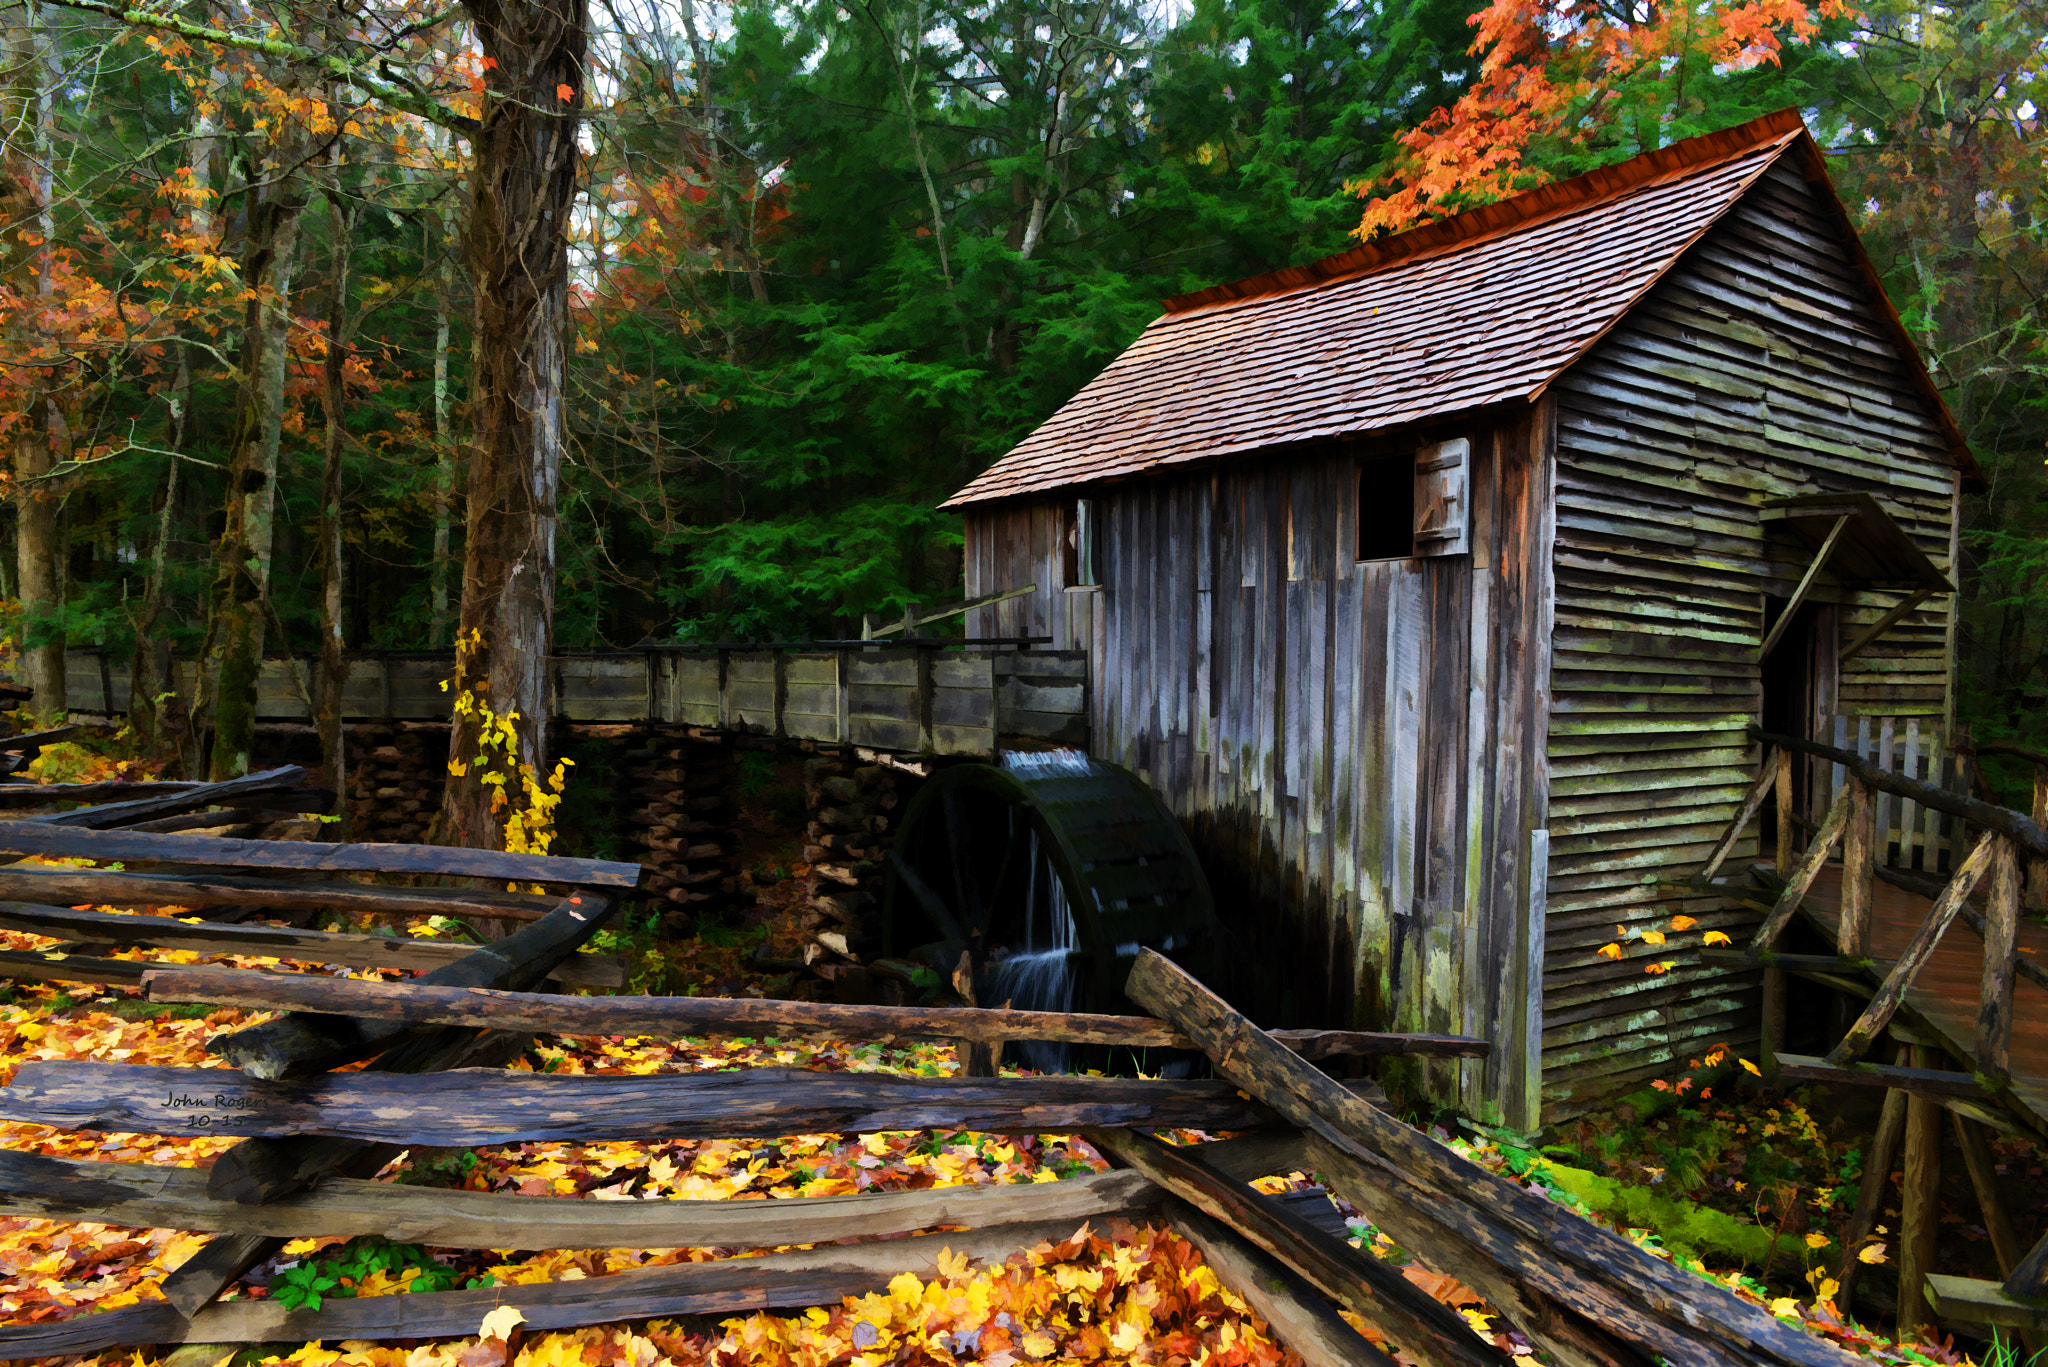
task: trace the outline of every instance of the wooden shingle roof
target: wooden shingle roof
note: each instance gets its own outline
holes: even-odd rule
[[[1787,110],[1394,236],[1334,257],[1170,300],[1165,314],[1067,404],[946,504],[952,507],[1107,482],[1261,448],[1389,430],[1499,404],[1531,401],[1607,332],[1780,157],[1794,151],[1808,177],[1826,183],[1820,155],[1795,111]],[[1967,473],[1975,474],[1965,445],[1841,214],[1843,238]]]

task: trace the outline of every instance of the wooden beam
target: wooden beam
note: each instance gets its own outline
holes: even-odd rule
[[[1995,1160],[1981,1124],[1966,1116],[1951,1111],[1950,1117],[1980,1209],[1984,1227],[1993,1247],[1994,1256],[2002,1278],[2011,1277],[2025,1255],[2012,1224],[2007,1204],[1998,1192]]]
[[[1749,823],[1756,815],[1776,782],[1776,752],[1767,752],[1761,771],[1738,812],[1700,870],[1690,881],[1696,886],[1703,886],[1710,881],[1732,851]]]
[[[1924,1296],[1934,1313],[1940,1320],[2013,1327],[2025,1330],[2048,1331],[2048,1304],[2039,1304],[2014,1297],[1997,1282],[1929,1273],[1925,1280]]]
[[[259,979],[233,970],[191,970],[144,983],[150,1000],[213,1003],[256,1009],[309,1011],[415,1024],[456,1024],[580,1035],[625,1034],[677,1037],[723,1033],[958,1039],[994,1044],[1019,1038],[1134,1047],[1193,1048],[1190,1040],[1154,1018],[976,1008],[870,1007],[749,998],[617,997],[578,998],[413,982],[391,984],[295,975],[269,975]],[[1286,1031],[1273,1034],[1306,1059],[1344,1056],[1485,1057],[1492,1046],[1474,1037],[1337,1031]]]
[[[277,1079],[317,1073],[382,1052],[410,1032],[411,1027],[399,1022],[328,1014],[292,1012],[273,1020],[219,1035],[208,1041],[209,1052],[258,1079]],[[568,895],[548,916],[413,980],[423,986],[464,987],[536,986],[545,975],[576,952],[616,910],[615,900],[591,892]]]
[[[681,1315],[725,1315],[826,1304],[884,1289],[900,1274],[937,1278],[942,1251],[991,1262],[1042,1243],[1065,1241],[1081,1228],[1071,1220],[961,1231],[788,1253],[641,1269],[570,1281],[499,1286],[462,1291],[327,1300],[318,1311],[288,1310],[273,1300],[252,1300],[213,1305],[187,1319],[169,1304],[149,1303],[77,1317],[61,1323],[0,1326],[0,1358],[21,1359],[68,1356],[155,1343],[246,1343],[449,1338],[474,1335],[487,1312],[506,1304],[522,1311],[527,1332]],[[1142,1220],[1150,1210],[1133,1210],[1124,1214]]]
[[[1980,1004],[1973,1054],[1979,1071],[1994,1091],[2009,1086],[2010,1077],[2018,923],[2021,913],[2022,890],[2018,851],[2011,840],[1993,834],[1985,838],[1994,846],[1985,915],[1986,924],[1980,982]]]
[[[1853,519],[1849,514],[1838,517],[1810,566],[1759,648],[1757,657],[1759,661],[1767,659],[1781,639],[1831,554],[1843,532]]]
[[[1286,1264],[1323,1294],[1377,1325],[1406,1355],[1426,1367],[1506,1367],[1502,1353],[1480,1340],[1456,1311],[1430,1297],[1388,1264],[1336,1237],[1317,1230],[1270,1202],[1254,1189],[1207,1168],[1197,1157],[1137,1133],[1090,1132],[1088,1138],[1100,1150],[1130,1164],[1161,1188],[1221,1222],[1271,1256]]]
[[[259,1206],[210,1197],[205,1172],[196,1169],[62,1159],[0,1150],[0,1210],[8,1215],[229,1234],[295,1238],[377,1236],[441,1247],[530,1249],[711,1247],[764,1248],[902,1233],[944,1226],[978,1227],[1023,1221],[1091,1218],[1156,1202],[1159,1195],[1148,1178],[1130,1169],[1045,1183],[943,1187],[897,1193],[741,1201],[575,1200],[417,1187],[379,1181],[329,1178],[316,1186]]]
[[[1904,1135],[1907,1094],[1894,1088],[1886,1093],[1870,1149],[1865,1158],[1857,1202],[1843,1236],[1843,1260],[1838,1272],[1838,1304],[1853,1314],[1855,1288],[1867,1266],[1856,1256],[1872,1233],[1878,1217],[1890,1195],[1890,1178]]]
[[[1881,637],[1935,591],[1937,585],[1925,584],[1916,587],[1907,593],[1898,604],[1889,610],[1872,626],[1840,649],[1837,663],[1845,662]]]
[[[1222,1223],[1181,1200],[1169,1200],[1162,1209],[1169,1226],[1196,1246],[1220,1280],[1268,1324],[1283,1344],[1301,1358],[1306,1367],[1393,1367],[1393,1360],[1358,1333],[1307,1281]]]
[[[0,902],[0,930],[114,945],[184,949],[200,952],[273,957],[348,966],[432,970],[461,960],[479,948],[474,944],[207,922],[195,924],[174,918],[101,912],[20,902]],[[559,980],[616,987],[624,983],[624,962],[616,956],[580,952],[563,961],[554,972]],[[132,964],[143,971],[193,966]],[[216,969],[237,974],[248,970]]]
[[[1753,739],[1826,760],[1843,767],[1872,787],[1961,819],[1981,828],[1995,830],[2015,841],[2024,852],[2036,856],[2048,856],[2048,833],[2025,814],[1975,799],[1887,770],[1853,752],[1800,738],[1771,733],[1753,725],[1746,730]]]
[[[1914,980],[1993,861],[1995,834],[1985,833],[1918,928],[1866,1008],[1824,1060],[1828,1066],[1842,1068],[1860,1058],[1883,1031]]]
[[[1847,959],[1860,960],[1869,955],[1872,894],[1872,867],[1876,855],[1875,806],[1870,789],[1853,781],[1846,785],[1851,798],[1842,840],[1842,870],[1838,897],[1837,952]]]
[[[168,792],[184,792],[204,785],[184,782],[151,783],[128,781],[105,781],[73,784],[48,784],[0,782],[0,806],[38,805],[55,802],[79,802],[83,803],[150,795],[162,790]]]
[[[907,636],[909,631],[981,608],[993,605],[1036,592],[1038,586],[1034,583],[974,599],[940,609],[923,616],[914,616],[912,611],[907,608],[903,620],[893,625],[864,628],[863,640],[878,640],[900,632]]]
[[[66,740],[77,734],[79,727],[73,723],[40,731],[23,733],[7,737],[0,737],[0,753],[28,753],[40,750],[44,746]]]
[[[1898,1270],[1899,1282],[1896,1312],[1897,1339],[1910,1343],[1930,1318],[1924,1279],[1933,1271],[1939,1236],[1939,1196],[1942,1113],[1936,1100],[1925,1095],[1909,1093],[1905,1129]],[[1915,1045],[1912,1050],[1915,1069],[1924,1072],[1933,1055],[1927,1046]]]
[[[332,879],[292,881],[225,874],[172,874],[73,868],[28,868],[0,865],[0,897],[49,904],[171,905],[189,908],[220,906],[266,907],[280,909],[334,909],[367,914],[481,916],[527,921],[538,920],[560,905],[560,896],[453,888],[401,888]]]
[[[645,873],[641,865],[598,860],[407,844],[337,844],[314,842],[227,839],[186,835],[155,835],[67,828],[36,821],[0,821],[0,854],[54,858],[81,858],[104,862],[148,862],[342,873],[411,874],[474,877],[500,881],[618,889],[635,888]]]
[[[32,819],[44,825],[96,830],[123,827],[262,794],[270,794],[297,787],[307,774],[302,766],[289,765],[233,779],[129,799],[109,804],[82,807],[66,812]]]
[[[1091,1127],[1148,1126],[1230,1131],[1271,1124],[1271,1114],[1225,1082],[1076,1077],[944,1079],[773,1069],[694,1074],[566,1075],[481,1071],[453,1074],[330,1073],[297,1081],[269,1081],[226,1069],[190,1069],[81,1062],[32,1061],[19,1066],[11,1085],[0,1089],[0,1116],[71,1129],[180,1135],[330,1136],[408,1145],[471,1146],[508,1143],[756,1136],[885,1130],[968,1129],[1009,1133],[1056,1133]]]
[[[1749,953],[1758,954],[1771,949],[1818,876],[1834,846],[1840,839],[1848,817],[1850,805],[1850,784],[1846,784],[1832,803],[1813,842],[1787,880],[1787,885],[1774,906],[1759,927],[1748,947]]]
[[[1778,1061],[1780,1075],[1787,1078],[1841,1085],[1858,1085],[1896,1088],[1915,1095],[1938,1100],[1945,1097],[1959,1097],[1976,1101],[1993,1100],[1993,1095],[1975,1074],[1860,1062],[1837,1068],[1819,1057],[1779,1054]]]
[[[1164,956],[1142,950],[1124,989],[1131,998],[1197,1040],[1221,1074],[1397,1192],[1403,1206],[1416,1207],[1499,1264],[1571,1318],[1554,1336],[1562,1342],[1620,1339],[1644,1358],[1663,1357],[1675,1367],[1719,1367],[1734,1360],[1750,1364],[1847,1364],[1849,1356],[1551,1202],[1456,1155],[1418,1131],[1382,1113],[1276,1043]],[[1546,1330],[1519,1323],[1525,1334]]]

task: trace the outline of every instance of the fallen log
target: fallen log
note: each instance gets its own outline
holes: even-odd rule
[[[1164,956],[1142,950],[1126,984],[1126,995],[1196,1039],[1223,1075],[1388,1186],[1432,1220],[1453,1230],[1487,1258],[1577,1317],[1571,1332],[1596,1344],[1610,1335],[1631,1346],[1637,1358],[1663,1357],[1676,1367],[1717,1367],[1728,1362],[1846,1366],[1856,1358],[1554,1204],[1486,1170],[1376,1109],[1283,1048]],[[1585,1351],[1562,1339],[1577,1361]],[[1534,1335],[1542,1328],[1522,1323],[1522,1332]],[[1346,1199],[1360,1200],[1339,1183]]]
[[[1394,1360],[1357,1332],[1308,1282],[1221,1223],[1185,1202],[1170,1198],[1162,1208],[1170,1227],[1197,1246],[1220,1280],[1243,1299],[1309,1367],[1394,1367]]]
[[[307,772],[302,766],[289,765],[236,778],[156,793],[107,804],[88,806],[57,814],[33,818],[38,824],[96,830],[122,827],[218,805],[225,805],[253,795],[271,795],[297,787]]]
[[[640,865],[599,860],[408,844],[340,844],[317,842],[250,840],[76,829],[30,820],[0,821],[0,854],[54,858],[82,858],[102,862],[152,861],[175,864],[349,873],[404,874],[476,877],[500,881],[614,889],[634,889],[644,873]]]
[[[508,1249],[717,1247],[770,1248],[955,1226],[974,1228],[1024,1221],[1092,1218],[1156,1202],[1159,1193],[1142,1173],[1126,1170],[1085,1175],[1051,1183],[943,1187],[897,1193],[754,1200],[587,1200],[445,1190],[335,1177],[266,1205],[244,1205],[211,1197],[203,1170],[152,1165],[82,1161],[0,1150],[0,1214],[226,1234],[298,1238],[373,1235],[439,1247]]]
[[[208,1043],[210,1052],[257,1078],[277,1079],[321,1072],[375,1054],[415,1031],[415,1027],[399,1021],[294,1012],[268,1022],[217,1036]],[[617,905],[608,897],[579,892],[564,899],[551,914],[513,934],[430,971],[414,981],[421,987],[534,986],[575,952],[608,918]]]
[[[0,929],[109,945],[186,949],[197,952],[263,956],[348,966],[432,970],[464,959],[479,947],[469,944],[247,925],[195,924],[173,918],[90,911],[20,902],[0,902]],[[616,987],[624,982],[624,963],[617,956],[577,953],[564,960],[553,972],[561,981]],[[143,971],[161,968],[194,972],[197,966],[132,964]],[[213,968],[211,972],[240,975],[248,970]]]
[[[1217,1220],[1294,1271],[1327,1296],[1376,1324],[1404,1354],[1426,1367],[1508,1367],[1505,1355],[1479,1339],[1457,1311],[1427,1295],[1394,1267],[1300,1220],[1254,1189],[1208,1167],[1192,1152],[1172,1148],[1150,1137],[1128,1132],[1090,1131],[1087,1137],[1099,1149],[1129,1164],[1163,1190]]]
[[[1013,1038],[1138,1047],[1193,1048],[1192,1041],[1154,1018],[975,1008],[851,1006],[749,998],[631,997],[574,998],[483,989],[311,978],[289,983],[243,978],[218,970],[204,979],[181,976],[146,989],[152,1000],[213,1003],[255,1009],[304,1010],[420,1024],[488,1025],[570,1035],[628,1034],[667,1037],[728,1033],[955,1039],[994,1045]],[[1306,1058],[1385,1054],[1431,1057],[1483,1057],[1491,1046],[1473,1037],[1333,1031],[1275,1031],[1272,1036]]]
[[[941,1129],[1041,1134],[1138,1125],[1219,1130],[1256,1128],[1272,1121],[1265,1107],[1241,1100],[1233,1083],[1078,1077],[941,1079],[767,1069],[717,1073],[571,1076],[476,1069],[406,1075],[371,1072],[331,1073],[299,1080],[263,1080],[229,1069],[193,1069],[86,1062],[30,1061],[0,1091],[0,1118],[96,1131],[178,1135],[332,1136],[405,1145],[473,1146],[523,1142],[583,1142]]]
[[[58,1357],[151,1343],[252,1343],[445,1338],[474,1336],[486,1313],[502,1305],[521,1309],[525,1331],[541,1331],[686,1314],[719,1315],[833,1304],[843,1297],[883,1290],[899,1274],[939,1277],[939,1256],[944,1251],[993,1262],[1045,1242],[1059,1243],[1090,1227],[1071,1221],[1054,1221],[879,1241],[873,1243],[636,1270],[580,1280],[326,1301],[319,1310],[289,1310],[267,1299],[211,1305],[188,1320],[167,1303],[130,1306],[57,1323],[0,1327],[0,1360]],[[1122,1213],[1141,1220],[1149,1209]]]
[[[273,907],[282,910],[309,908],[392,915],[465,915],[537,921],[560,904],[559,896],[452,888],[398,888],[336,880],[289,881],[234,875],[172,874],[72,868],[24,868],[18,865],[0,867],[0,897],[55,904],[173,905],[190,908],[217,906]]]

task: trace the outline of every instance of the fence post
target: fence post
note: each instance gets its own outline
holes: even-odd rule
[[[1980,1003],[1975,1050],[1981,1075],[1992,1088],[2004,1088],[2009,1082],[2017,930],[2021,898],[2018,848],[2008,837],[1991,833],[1994,849],[1986,911]]]
[[[2029,861],[2027,876],[2027,905],[2036,910],[2048,910],[2048,859],[2036,858]],[[2036,764],[2034,771],[2033,795],[2031,815],[2036,824],[2048,829],[2048,765]]]
[[[1933,1270],[1939,1226],[1940,1151],[1943,1107],[1932,1097],[1913,1094],[1908,1097],[1904,1141],[1904,1167],[1901,1205],[1902,1221],[1896,1318],[1899,1342],[1909,1342],[1932,1317],[1924,1292],[1926,1275]],[[1911,1050],[1912,1066],[1925,1069],[1939,1066],[1933,1048],[1916,1043]]]
[[[1840,957],[1858,961],[1869,957],[1869,934],[1874,860],[1875,812],[1870,787],[1854,775],[1848,777],[1850,804],[1843,845],[1837,949]]]
[[[1792,754],[1788,748],[1780,747],[1777,753],[1776,789],[1777,829],[1775,863],[1781,873],[1789,873],[1794,855],[1793,785]]]

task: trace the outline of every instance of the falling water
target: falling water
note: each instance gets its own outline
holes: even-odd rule
[[[1028,833],[1022,943],[1007,946],[1008,954],[989,963],[987,1001],[1021,1010],[1073,1011],[1077,994],[1080,951],[1074,918],[1064,887],[1047,862],[1035,831]],[[1087,773],[1093,764],[1083,752],[1069,750],[1006,754],[1003,762],[1006,769],[1028,779]],[[1064,1072],[1068,1065],[1069,1045],[1050,1041],[1019,1041],[1008,1046],[1025,1066],[1047,1073]]]

